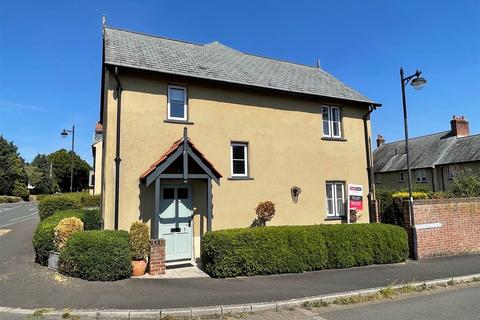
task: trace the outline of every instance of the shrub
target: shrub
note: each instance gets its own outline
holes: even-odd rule
[[[19,181],[15,181],[14,184],[12,192],[12,196],[20,197],[21,198],[26,201],[30,200],[29,199],[29,195],[30,195],[26,185],[22,183]]]
[[[202,257],[202,262],[207,273],[214,277],[229,277],[299,272],[332,268],[344,268],[356,266],[373,264],[394,263],[405,261],[408,255],[408,244],[406,232],[403,228],[397,226],[382,224],[350,224],[345,225],[286,226],[276,227],[234,229],[210,232],[204,235],[201,245]]]
[[[257,220],[258,221],[260,225],[265,226],[266,222],[270,221],[274,216],[275,214],[275,205],[273,202],[269,201],[265,201],[259,203],[255,210],[256,210]]]
[[[54,229],[54,243],[57,251],[61,251],[65,246],[69,238],[75,233],[84,230],[84,224],[79,218],[73,217],[68,217],[70,218],[65,218],[59,221],[58,225]]]
[[[64,274],[83,279],[93,281],[112,281],[130,277],[132,271],[130,250],[129,243],[129,237],[127,231],[103,230],[97,230],[95,231],[87,231],[75,233],[69,240],[66,246],[60,255],[59,264],[59,271]]]
[[[72,209],[77,209],[81,207],[79,201],[69,196],[61,195],[53,195],[42,198],[38,206],[40,218],[44,219],[49,216],[50,216],[57,211]]]
[[[22,198],[13,196],[0,196],[0,204],[5,203],[13,203],[22,201]]]
[[[58,212],[48,217],[43,220],[38,224],[32,240],[35,253],[35,261],[42,265],[47,265],[49,252],[56,250],[54,242],[55,237],[54,230],[60,221],[65,218],[74,217],[81,219],[83,218],[83,212],[79,210],[69,210]]]
[[[396,192],[392,194],[392,198],[395,200],[399,200],[403,201],[404,200],[408,200],[409,196],[409,192],[407,191],[399,191],[401,192]],[[428,193],[427,192],[419,191],[413,191],[412,194],[413,199],[428,199],[429,197]]]
[[[149,227],[145,223],[137,222],[132,223],[129,234],[130,248],[132,259],[137,260],[142,260],[147,258],[150,252],[150,244]]]
[[[85,226],[85,230],[98,230],[102,229],[102,220],[101,213],[99,209],[95,209],[91,210],[85,210],[83,211],[84,215],[83,220]]]
[[[480,196],[480,176],[474,173],[471,168],[466,168],[455,175],[453,183],[453,191],[456,196],[461,197],[476,197]]]
[[[100,202],[101,200],[100,195],[91,195],[87,194],[82,196],[81,195],[80,202],[82,207],[100,207]]]

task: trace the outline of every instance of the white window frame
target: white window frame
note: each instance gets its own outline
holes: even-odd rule
[[[168,98],[167,105],[167,119],[169,120],[182,121],[187,121],[188,117],[188,109],[187,92],[187,88],[183,86],[172,85],[168,85],[167,100]],[[170,101],[171,96],[170,91],[172,89],[183,90],[184,96],[184,117],[175,117],[171,116]]]
[[[448,180],[453,180],[455,175],[455,166],[453,165],[448,165]]]
[[[322,108],[322,131],[323,137],[334,138],[342,138],[342,118],[341,111],[340,107],[323,105]],[[328,121],[328,126],[329,130],[328,134],[325,133],[323,129],[323,125],[325,121]],[[338,135],[334,135],[334,131],[333,128],[334,122],[337,122],[338,122]],[[334,121],[333,118],[333,110],[337,110],[338,112],[338,116],[339,120],[338,121]],[[328,120],[323,119],[323,108],[327,108]]]
[[[345,217],[346,213],[346,207],[345,182],[341,181],[327,181],[326,184],[326,191],[325,195],[326,205],[327,217]],[[342,204],[344,213],[341,215],[338,214],[337,202],[338,202],[337,188],[337,184],[342,186]],[[333,188],[332,193],[333,199],[332,197],[333,205],[333,213],[329,212],[328,203],[328,187]]]
[[[231,142],[230,151],[231,175],[233,177],[248,177],[248,143],[240,142]],[[244,160],[244,173],[242,174],[234,173],[234,160]],[[236,147],[243,147],[244,149],[244,154],[245,158],[243,159],[234,159],[233,156],[233,148]]]
[[[415,169],[415,174],[417,184],[418,183],[427,183],[427,179],[426,170],[424,169],[417,169],[416,171]]]

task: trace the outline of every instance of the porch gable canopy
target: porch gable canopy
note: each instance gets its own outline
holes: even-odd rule
[[[188,138],[187,128],[184,128],[183,137],[173,143],[171,147],[154,163],[140,176],[140,180],[145,182],[146,186],[148,186],[163,174],[170,178],[187,180],[191,179],[210,178],[218,184],[216,185],[220,185],[221,174],[213,165]],[[176,160],[177,162],[180,157],[182,157],[182,173],[170,174],[164,174],[165,170],[171,166]],[[204,174],[193,173],[189,172],[189,161],[192,160],[201,170]]]

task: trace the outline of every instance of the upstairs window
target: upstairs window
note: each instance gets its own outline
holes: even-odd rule
[[[232,177],[248,177],[248,143],[231,143],[231,163]]]
[[[327,182],[326,185],[327,214],[328,217],[341,217],[345,215],[345,210],[346,204],[345,199],[344,182]]]
[[[187,101],[187,91],[185,87],[177,86],[168,86],[168,111],[167,118],[168,120],[187,121],[188,108]]]
[[[340,108],[331,106],[323,106],[322,109],[323,131],[323,136],[333,138],[341,138],[342,135],[341,130],[341,119]]]
[[[427,178],[425,169],[418,169],[420,170],[415,170],[416,180],[417,183],[425,183],[427,182]]]
[[[399,182],[403,183],[404,181],[404,173],[402,172],[400,172]]]

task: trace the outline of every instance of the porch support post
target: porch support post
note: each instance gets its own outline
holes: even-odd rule
[[[187,129],[185,126],[183,133],[183,178],[185,182],[188,178],[188,138]]]
[[[212,180],[213,179],[209,178],[207,180],[207,232],[212,230]]]
[[[152,238],[154,239],[158,239],[159,237],[159,223],[160,203],[160,195],[161,191],[160,184],[160,178],[155,179],[155,201],[154,216],[152,219],[152,224],[153,222],[152,229]]]

